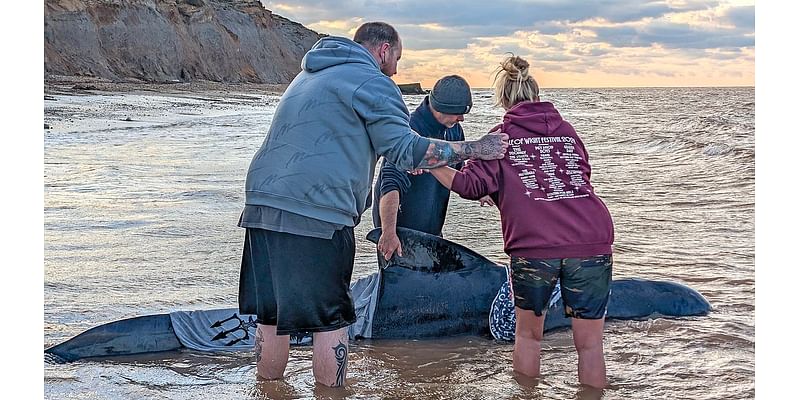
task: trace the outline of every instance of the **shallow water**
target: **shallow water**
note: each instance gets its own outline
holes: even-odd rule
[[[103,322],[145,314],[235,306],[243,230],[236,225],[243,203],[244,176],[251,157],[261,144],[278,100],[277,96],[232,93],[228,95],[167,96],[124,94],[55,97],[45,101],[45,161],[44,349]],[[636,89],[545,89],[542,98],[553,102],[578,131],[589,150],[594,190],[605,200],[616,222],[615,278],[633,277],[682,282],[700,291],[715,308],[708,317],[607,322],[604,341],[610,386],[603,398],[744,399],[755,397],[755,280],[754,267],[755,151],[754,88],[644,88]],[[543,355],[543,380],[535,387],[515,379],[511,371],[511,346],[480,337],[463,337],[421,341],[361,341],[352,343],[346,390],[316,388],[311,371],[311,348],[293,348],[284,382],[262,382],[255,379],[254,358],[250,353],[209,354],[187,351],[143,357],[44,365],[45,398],[353,398],[593,398],[599,393],[583,392],[577,383],[576,358],[569,329],[546,334]],[[498,262],[505,263],[497,210],[453,197],[443,236],[459,242]],[[475,91],[475,105],[464,124],[468,138],[475,138],[499,122],[502,110],[492,107],[489,91]],[[375,271],[374,246],[364,238],[372,225],[369,210],[356,230],[357,252],[354,280]],[[410,108],[415,108],[423,96],[405,96]]]

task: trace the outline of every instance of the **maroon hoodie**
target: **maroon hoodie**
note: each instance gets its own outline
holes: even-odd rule
[[[572,126],[562,118],[551,102],[522,102],[507,110],[500,128],[509,135],[509,147],[504,159],[487,161],[481,160],[471,161],[456,174],[451,189],[466,199],[478,199],[488,194],[493,197],[500,211],[504,241],[504,250],[509,255],[533,258],[572,258],[611,254],[614,235],[612,218],[606,206],[595,193],[590,183],[591,170],[586,149]]]

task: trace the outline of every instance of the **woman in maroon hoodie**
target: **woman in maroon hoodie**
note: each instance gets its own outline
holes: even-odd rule
[[[540,101],[538,84],[529,73],[529,64],[519,56],[505,59],[495,81],[496,103],[507,110],[502,123],[495,128],[509,134],[509,147],[505,159],[469,162],[460,172],[446,166],[430,171],[444,185],[466,199],[477,199],[489,194],[500,209],[505,252],[511,256],[511,285],[514,296],[516,322],[513,371],[532,377],[540,376],[540,356],[545,314],[551,293],[560,277],[565,314],[572,319],[573,337],[578,356],[579,383],[601,389],[607,385],[602,338],[612,272],[613,222],[607,207],[596,195],[590,183],[589,157],[583,143],[571,125],[563,119],[552,103]]]

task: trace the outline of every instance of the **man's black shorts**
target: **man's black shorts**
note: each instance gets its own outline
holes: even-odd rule
[[[277,326],[277,334],[282,335],[303,332],[323,332],[336,330],[354,323],[356,318],[349,286],[353,269],[355,250],[353,227],[345,227],[335,232],[331,240],[252,228],[247,228],[241,266],[239,293],[239,311],[244,314],[256,314],[258,323]]]

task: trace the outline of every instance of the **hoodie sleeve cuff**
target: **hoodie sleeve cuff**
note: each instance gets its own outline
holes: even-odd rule
[[[399,170],[389,163],[385,163],[381,172],[380,195],[383,196],[390,192],[395,190],[399,192],[401,196],[407,192],[411,185],[410,180],[407,173]]]
[[[429,139],[424,137],[420,137],[420,138],[414,146],[413,151],[413,164],[418,167],[419,167],[423,160],[431,143]]]

